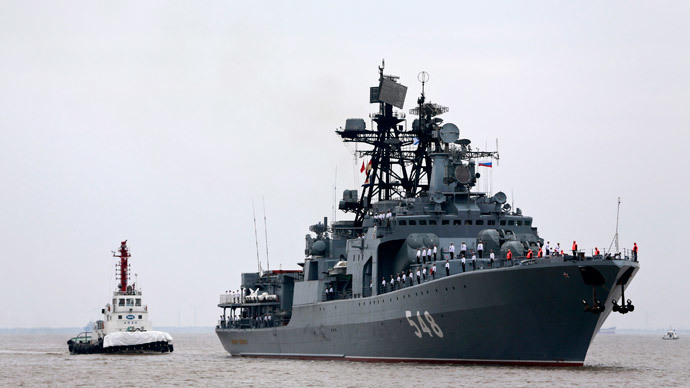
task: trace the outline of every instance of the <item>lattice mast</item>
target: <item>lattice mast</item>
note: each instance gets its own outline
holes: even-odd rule
[[[423,183],[423,179],[431,170],[431,162],[427,150],[430,144],[430,137],[421,135],[424,125],[410,131],[402,124],[405,120],[405,113],[394,111],[392,107],[403,108],[407,87],[397,82],[400,77],[383,74],[385,62],[379,68],[379,86],[370,88],[370,102],[379,104],[379,111],[369,116],[377,126],[372,130],[366,130],[364,126],[337,131],[344,141],[371,145],[372,149],[355,151],[361,157],[368,157],[367,176],[358,204],[349,203],[339,206],[341,210],[355,212],[355,226],[360,226],[364,216],[371,207],[372,201],[382,201],[404,197],[413,197],[428,188],[428,183]]]

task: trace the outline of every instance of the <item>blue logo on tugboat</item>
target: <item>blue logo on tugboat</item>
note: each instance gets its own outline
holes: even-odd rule
[[[127,315],[126,318],[127,319],[131,319],[129,320],[134,319],[135,319],[135,315],[129,314],[131,315]]]

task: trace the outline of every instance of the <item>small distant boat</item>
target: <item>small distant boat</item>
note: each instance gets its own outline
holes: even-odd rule
[[[679,337],[675,330],[676,329],[671,329],[665,333],[662,339],[667,340],[675,340],[679,339]]]
[[[615,334],[616,328],[617,327],[609,327],[607,328],[602,328],[599,330],[599,334]]]

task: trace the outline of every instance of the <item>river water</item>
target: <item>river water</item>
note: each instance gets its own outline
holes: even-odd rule
[[[0,387],[141,387],[320,387],[324,388],[345,387],[471,387],[478,386],[501,387],[656,387],[690,387],[690,337],[674,341],[663,341],[660,335],[600,335],[594,341],[585,360],[585,366],[564,368],[418,364],[414,363],[384,364],[341,361],[313,361],[233,358],[225,352],[213,332],[205,333],[173,333],[175,350],[172,354],[150,355],[69,355],[66,343],[68,335],[60,334],[0,334]]]

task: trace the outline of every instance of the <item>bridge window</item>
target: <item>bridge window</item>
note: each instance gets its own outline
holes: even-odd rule
[[[453,225],[462,225],[462,221],[460,220],[454,220],[453,223]]]
[[[472,220],[465,220],[465,225],[472,225]]]
[[[506,226],[506,220],[501,220],[500,223],[500,225],[504,226],[505,224]]]
[[[400,220],[399,219],[398,224],[402,226],[406,226],[407,225],[407,221],[405,220]]]
[[[129,306],[134,306],[134,299],[132,298],[127,298],[126,301],[126,305]]]
[[[516,225],[518,226],[522,226],[522,221],[516,221]]]
[[[511,226],[515,225],[515,221],[514,220],[510,220],[508,223],[509,226]]]
[[[416,220],[410,220],[409,223],[409,225],[415,225],[417,224]]]
[[[429,224],[432,225],[437,225],[437,221],[435,220],[429,220]]]
[[[526,220],[525,222],[525,226],[531,226],[531,220]]]
[[[443,221],[442,219],[442,225],[449,225],[449,220],[444,219]]]
[[[125,306],[125,302],[124,298],[120,298],[118,301],[118,306]]]
[[[419,224],[422,225],[427,225],[427,221],[425,220],[420,220]]]
[[[476,225],[483,225],[484,223],[484,221],[482,220],[477,220],[476,223]]]
[[[140,298],[136,298],[135,301],[135,305],[137,306],[141,306],[141,300]]]
[[[494,220],[488,220],[487,224],[490,225],[495,225],[496,223],[496,221]]]

